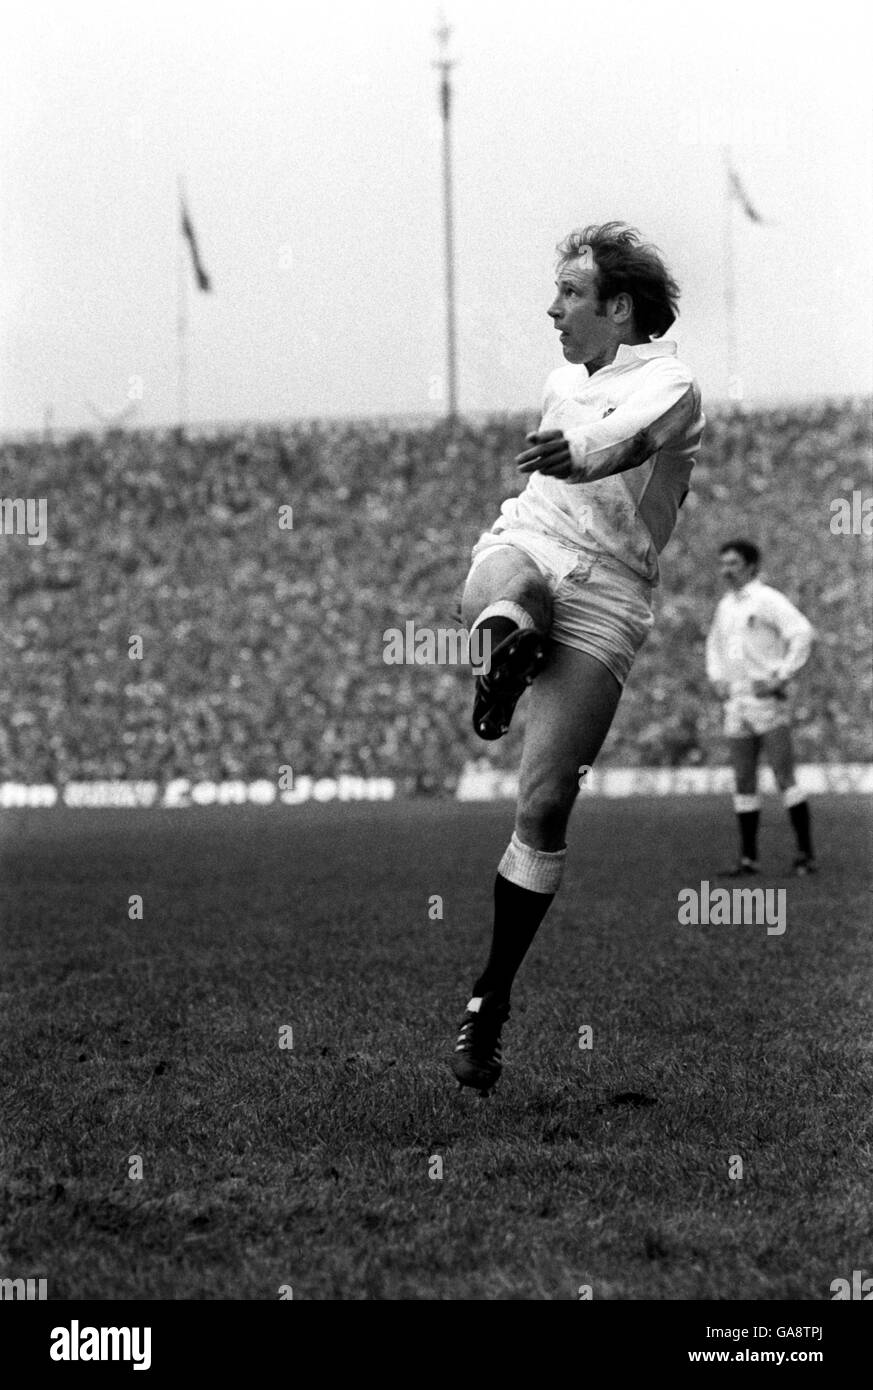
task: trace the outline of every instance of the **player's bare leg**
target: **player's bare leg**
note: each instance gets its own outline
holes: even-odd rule
[[[514,978],[560,884],[566,852],[565,831],[580,785],[580,769],[590,769],[608,732],[621,694],[621,686],[611,672],[595,658],[560,644],[552,644],[547,663],[531,691],[520,778],[519,795],[514,834],[498,868],[494,893],[494,924],[490,954],[484,970],[473,985],[473,996],[465,1014],[452,1067],[461,1083],[486,1091],[498,1079],[501,1070],[500,1031],[509,1014],[509,999]]]
[[[760,815],[760,802],[757,790],[758,764],[761,742],[760,736],[749,735],[728,739],[729,750],[735,785],[734,808],[737,818],[740,844],[740,857],[735,868],[729,872],[731,877],[759,873],[757,840]]]
[[[806,795],[797,784],[796,780],[793,747],[790,729],[787,725],[782,725],[763,736],[764,749],[782,795],[783,804],[788,813],[797,844],[797,853],[792,870],[800,876],[816,872],[816,866],[812,844],[809,808]]]
[[[518,548],[507,545],[499,547],[482,558],[468,576],[462,602],[462,617],[471,631],[471,649],[487,658],[484,671],[477,676],[473,723],[478,736],[488,740],[499,738],[507,731],[518,699],[540,670],[547,654],[546,637],[551,620],[552,599],[548,584],[533,561]]]
[[[515,833],[521,842],[542,853],[564,852],[567,823],[580,788],[581,768],[591,768],[611,726],[622,689],[616,677],[597,658],[560,644],[554,644],[546,667],[532,689],[520,771]]]

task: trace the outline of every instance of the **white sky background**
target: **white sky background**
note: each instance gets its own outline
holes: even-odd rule
[[[4,7],[4,85],[0,101],[0,234],[2,238],[0,428],[39,428],[49,404],[60,427],[90,425],[86,399],[108,410],[125,402],[132,376],[142,378],[141,424],[176,420],[177,175],[185,174],[190,210],[214,294],[197,294],[189,273],[191,420],[232,420],[435,411],[444,358],[440,135],[432,0],[298,3],[92,3]],[[662,248],[683,289],[682,315],[672,334],[710,399],[726,395],[721,144],[728,140],[749,196],[771,225],[754,226],[734,207],[741,376],[752,401],[868,392],[871,385],[871,216],[870,27],[861,4],[706,3],[702,0],[615,0],[609,4],[455,0],[446,7],[453,31],[455,179],[461,408],[521,409],[537,404],[546,374],[564,360],[545,312],[553,293],[554,243],[576,224],[612,218],[628,220]]]

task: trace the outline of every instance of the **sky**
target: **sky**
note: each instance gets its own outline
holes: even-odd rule
[[[187,418],[192,422],[438,413],[445,407],[445,322],[440,123],[435,72],[437,4],[420,0],[216,3],[36,2],[4,10],[5,73],[0,110],[0,429],[76,428],[127,409],[142,426],[177,422],[180,284],[187,318]],[[681,316],[671,333],[710,401],[728,395],[725,296],[727,217],[733,247],[740,393],[750,404],[870,392],[873,193],[867,6],[840,0],[830,4],[615,0],[605,7],[554,0],[455,0],[445,5],[451,36],[460,403],[462,411],[523,410],[539,403],[545,377],[564,360],[546,312],[553,294],[555,243],[574,226],[610,219],[627,220],[660,247],[682,288]],[[214,291],[198,293],[179,231],[179,177]],[[726,146],[761,224],[724,198]]]

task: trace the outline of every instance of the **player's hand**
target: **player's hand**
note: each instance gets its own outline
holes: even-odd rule
[[[515,460],[520,473],[530,474],[536,471],[573,483],[581,482],[580,470],[573,464],[570,454],[569,444],[561,430],[533,431],[526,436],[526,441],[532,446],[517,456]]]
[[[778,680],[757,680],[753,682],[753,692],[756,697],[765,697],[769,696],[782,697],[785,692],[785,682]]]

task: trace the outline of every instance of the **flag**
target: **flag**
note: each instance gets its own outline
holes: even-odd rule
[[[191,253],[193,268],[198,288],[204,292],[210,292],[212,287],[210,279],[202,264],[195,234],[184,200],[181,201],[181,233],[188,241]]]
[[[737,200],[750,221],[760,224],[764,224],[764,218],[760,215],[752,204],[737,173],[729,163],[727,169],[729,188],[731,194]]]

